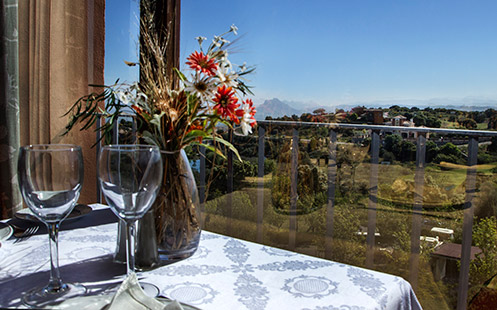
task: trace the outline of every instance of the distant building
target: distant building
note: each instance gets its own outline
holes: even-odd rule
[[[399,115],[392,118],[391,119],[391,125],[394,126],[404,126],[404,122],[408,119],[405,116]]]
[[[374,126],[375,125],[384,125],[384,121],[383,112],[381,109],[369,109],[365,110],[366,113],[370,113],[372,116]]]
[[[432,268],[435,280],[438,281],[444,279],[452,281],[457,281],[459,275],[458,262],[461,258],[461,244],[451,243],[445,243],[440,246],[436,248],[434,252],[431,254],[432,260]],[[470,257],[471,260],[474,260],[478,254],[482,253],[482,251],[479,247],[471,246]]]

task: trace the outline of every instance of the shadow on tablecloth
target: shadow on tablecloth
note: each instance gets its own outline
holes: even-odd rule
[[[80,283],[86,286],[89,290],[89,295],[95,295],[115,289],[120,285],[126,273],[126,264],[114,263],[112,254],[103,256],[67,265],[61,266],[60,271],[63,282]],[[49,270],[27,274],[24,276],[19,276],[1,279],[0,288],[0,307],[17,307],[22,306],[20,299],[23,293],[35,287],[47,285],[49,278]]]
[[[79,218],[67,220],[62,222],[60,226],[60,231],[82,228],[86,228],[86,227],[103,225],[112,223],[116,223],[118,220],[117,216],[108,208],[104,209],[94,210],[88,214]],[[35,235],[47,234],[47,230],[45,225],[40,222],[35,222],[27,220],[23,220],[16,218],[12,218],[6,223],[13,225],[23,228],[27,228],[31,226],[40,226],[40,228]],[[10,238],[14,238],[13,236]]]

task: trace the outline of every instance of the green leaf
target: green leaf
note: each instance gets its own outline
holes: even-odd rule
[[[160,129],[161,123],[161,117],[166,113],[162,111],[160,114],[153,114],[152,119],[151,118],[150,123],[154,125],[158,128]]]
[[[107,88],[111,88],[110,87],[106,85],[94,84],[88,84],[88,86],[93,87]]]
[[[216,153],[216,154],[220,156],[224,159],[226,159],[225,155],[218,149],[211,145],[202,143],[197,144],[203,146],[207,149],[211,151]]]
[[[151,132],[147,131],[144,131],[142,137],[145,142],[152,145],[160,146],[157,142],[154,136]]]
[[[218,142],[228,147],[236,156],[239,161],[243,161],[242,160],[236,148],[229,142],[221,138],[212,137],[215,142]],[[205,138],[208,140],[209,140],[209,138]]]
[[[188,137],[196,137],[194,138],[201,137],[207,137],[209,136],[205,131],[201,130],[192,130],[185,136]]]
[[[182,143],[185,144],[189,144],[191,141],[201,137],[203,138],[211,136],[209,134],[202,130],[193,130],[189,132],[185,136]]]
[[[173,68],[173,69],[179,77],[181,81],[183,81],[187,80],[186,76],[180,71],[176,68]]]

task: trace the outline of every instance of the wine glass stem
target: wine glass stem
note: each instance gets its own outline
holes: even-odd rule
[[[126,246],[127,254],[127,273],[128,277],[131,273],[133,273],[135,269],[135,236],[136,220],[131,220],[133,221],[126,221],[126,231],[127,237],[126,235],[127,242]]]
[[[51,265],[50,278],[48,286],[48,289],[53,292],[61,290],[63,284],[60,278],[59,266],[58,251],[58,241],[59,223],[47,223],[47,226],[49,234],[49,241],[50,253]]]

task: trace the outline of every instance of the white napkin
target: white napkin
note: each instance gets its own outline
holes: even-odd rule
[[[171,301],[166,304],[146,295],[145,293],[139,284],[135,273],[133,273],[124,280],[114,296],[108,295],[85,296],[69,299],[55,306],[47,308],[54,309],[67,309],[90,310],[98,309],[113,310],[185,310],[177,301]]]
[[[180,304],[176,301],[171,302],[166,306],[161,302],[145,294],[145,293],[139,284],[135,273],[133,273],[125,279],[116,293],[110,305],[106,310],[141,310],[145,309],[156,310],[183,310]]]

